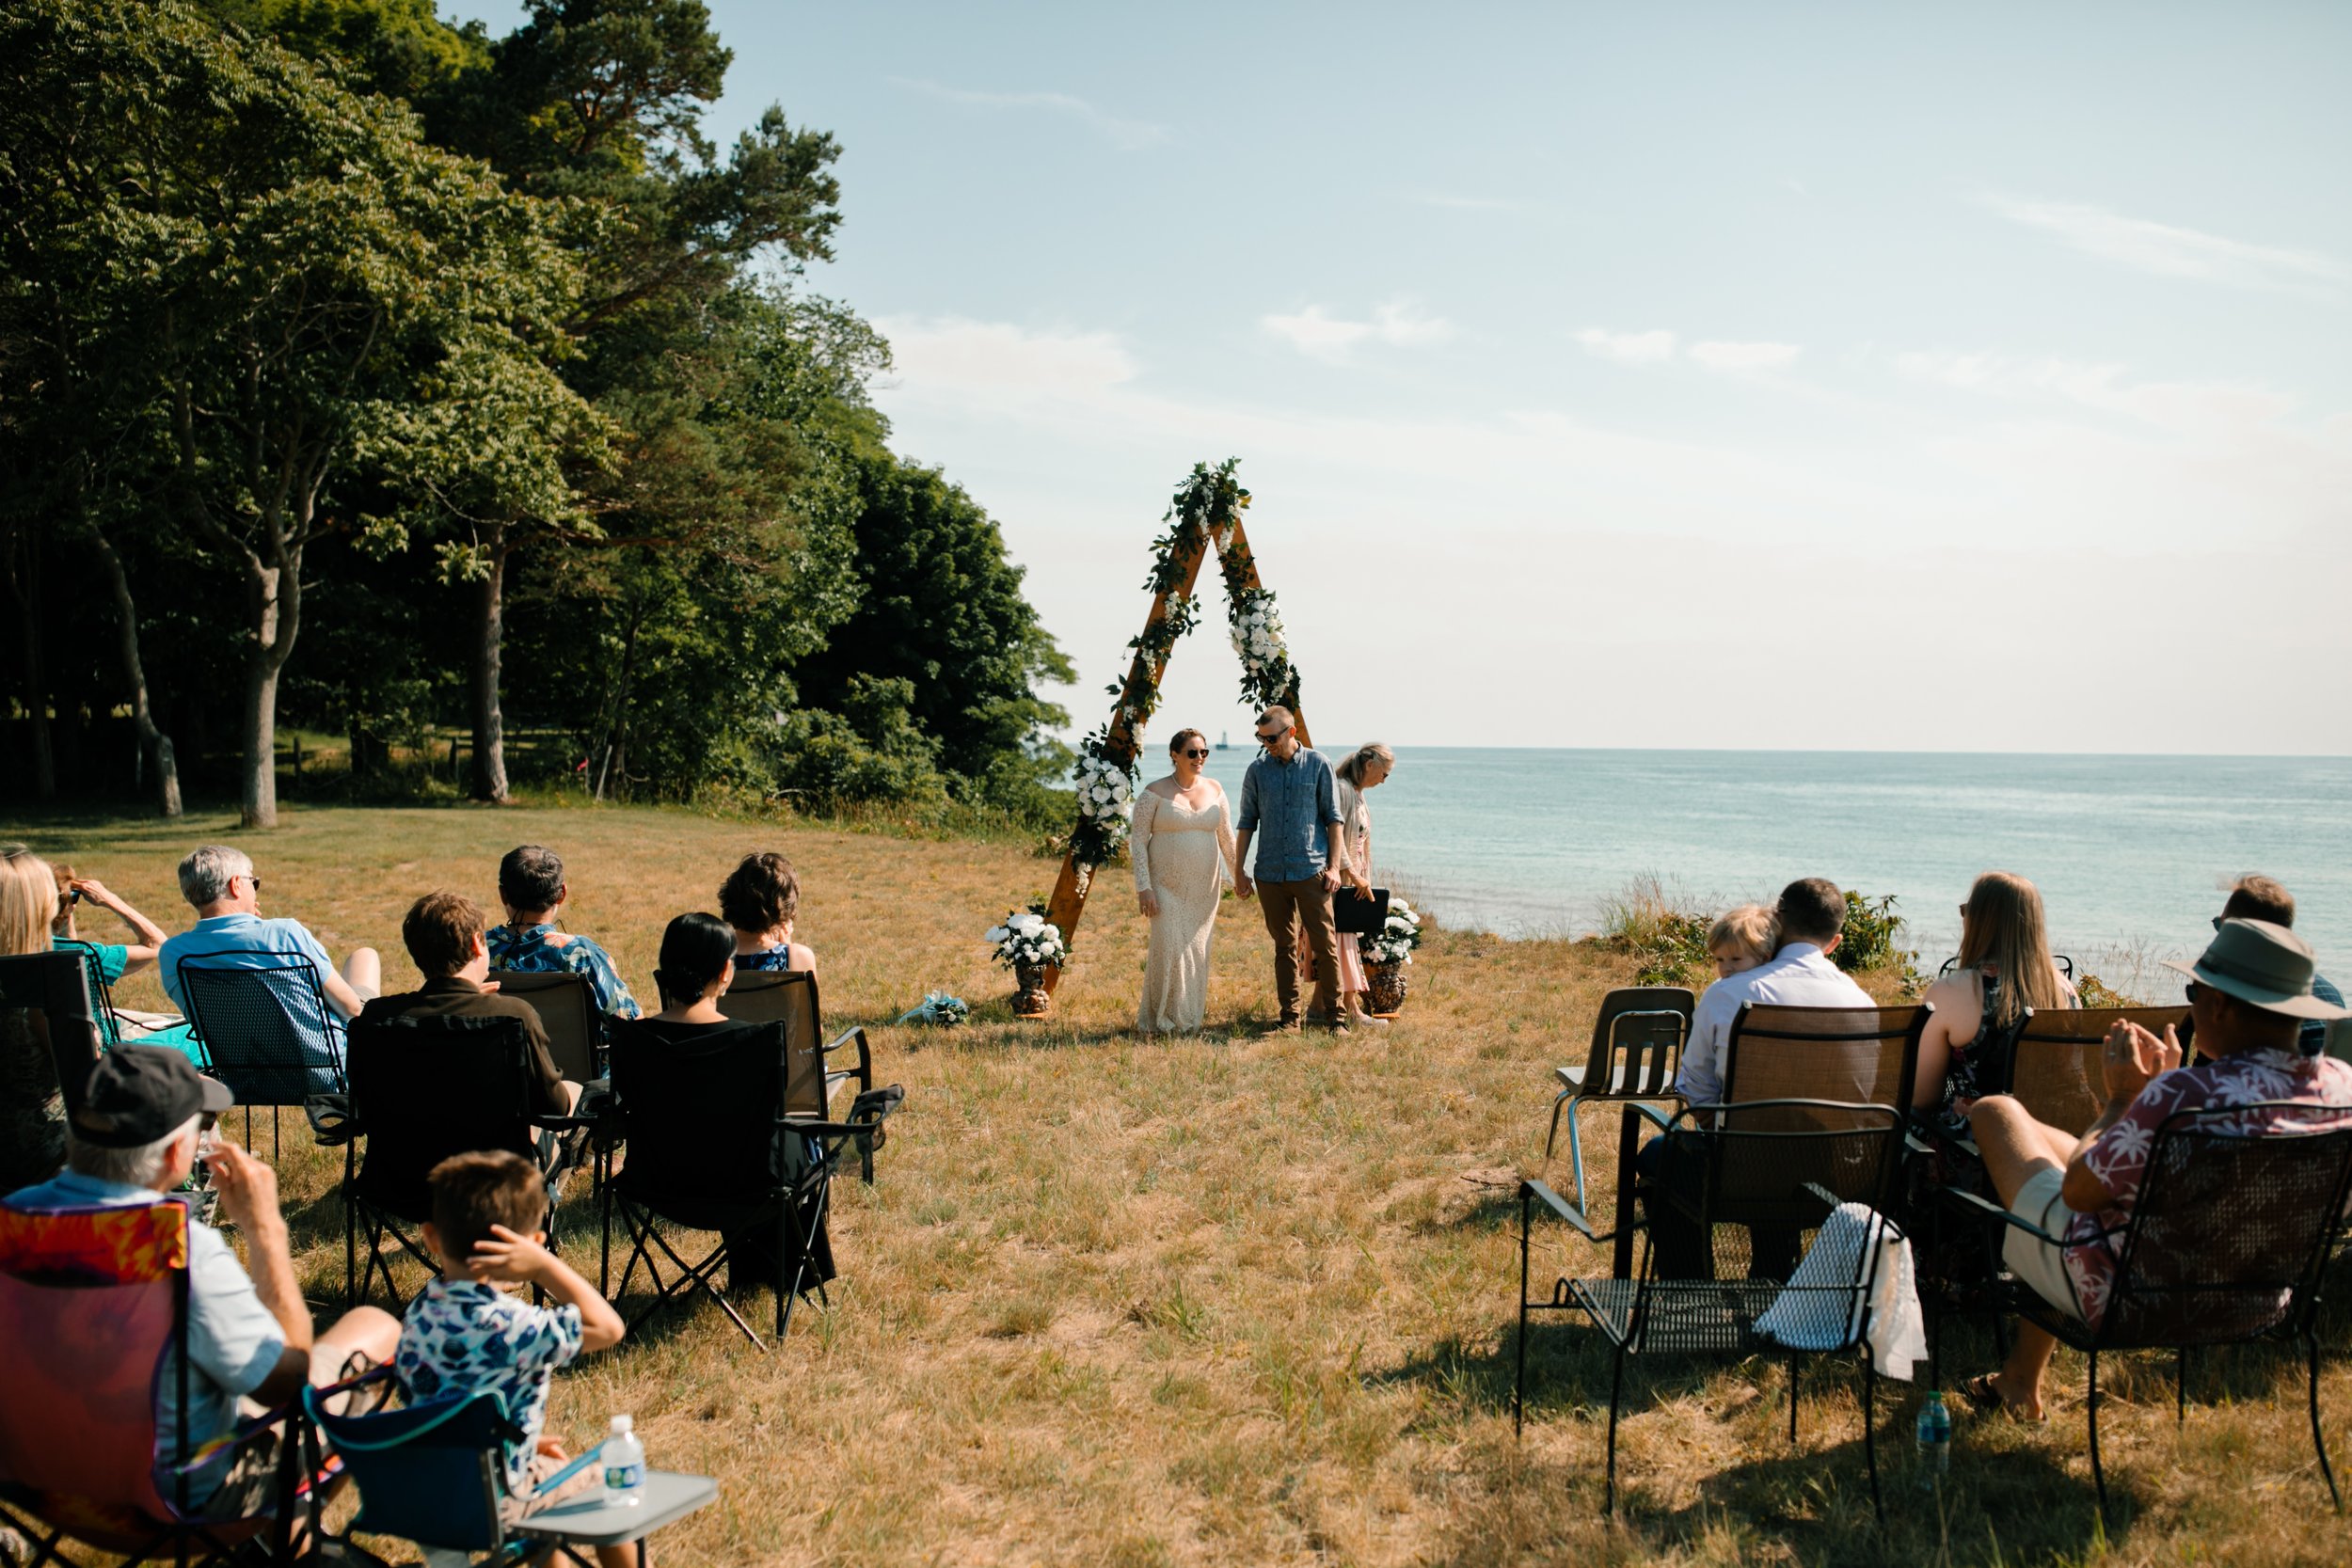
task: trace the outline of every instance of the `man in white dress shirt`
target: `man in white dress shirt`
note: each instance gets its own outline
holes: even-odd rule
[[[1772,961],[1718,981],[1699,998],[1676,1085],[1689,1105],[1705,1106],[1723,1102],[1724,1056],[1732,1027],[1743,1004],[1822,1007],[1874,1006],[1874,1000],[1831,960],[1841,938],[1846,908],[1844,893],[1827,879],[1812,878],[1790,883],[1781,894],[1775,911],[1781,942]],[[1712,1263],[1708,1240],[1675,1203],[1659,1201],[1660,1190],[1698,1180],[1700,1166],[1683,1139],[1661,1137],[1645,1146],[1636,1157],[1639,1192],[1650,1225],[1659,1277],[1709,1277]],[[1794,1234],[1759,1232],[1753,1237],[1753,1273],[1759,1277],[1785,1277],[1796,1263]]]

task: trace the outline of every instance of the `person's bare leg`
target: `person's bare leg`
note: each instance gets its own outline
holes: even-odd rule
[[[401,1321],[378,1307],[363,1306],[351,1309],[315,1338],[311,1351],[310,1378],[313,1386],[326,1387],[342,1380],[345,1368],[355,1352],[365,1356],[371,1365],[389,1365],[395,1354],[401,1331]]]
[[[643,1539],[637,1542],[595,1548],[600,1568],[644,1568],[650,1560],[645,1543]]]
[[[341,967],[342,977],[364,998],[380,995],[382,983],[380,957],[375,949],[365,946],[354,949]]]
[[[2010,1096],[1992,1096],[1979,1101],[1970,1114],[1971,1130],[2001,1202],[2008,1207],[2033,1174],[2045,1169],[2063,1171],[2080,1141],[2070,1134],[2038,1122]],[[2043,1383],[2058,1342],[2049,1333],[2028,1322],[2020,1321],[2010,1354],[1991,1383],[2007,1407],[2038,1420],[2043,1415]]]

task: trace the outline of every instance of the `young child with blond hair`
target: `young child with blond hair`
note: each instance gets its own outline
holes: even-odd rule
[[[1779,943],[1779,923],[1772,909],[1752,904],[1736,908],[1718,917],[1708,933],[1706,945],[1719,980],[1757,967],[1774,957]]]

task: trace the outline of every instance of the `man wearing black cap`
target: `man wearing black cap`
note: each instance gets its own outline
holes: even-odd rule
[[[190,1217],[187,1338],[190,1369],[187,1425],[190,1449],[232,1429],[243,1395],[266,1407],[283,1402],[308,1383],[333,1383],[355,1354],[371,1363],[389,1360],[398,1341],[400,1322],[378,1308],[359,1307],[316,1337],[297,1284],[273,1169],[222,1140],[203,1148],[222,1212],[246,1238],[254,1273],[249,1275],[217,1230]],[[102,1056],[68,1122],[68,1169],[45,1183],[18,1190],[4,1200],[12,1209],[34,1212],[93,1206],[126,1207],[156,1203],[180,1187],[194,1167],[203,1129],[232,1102],[225,1085],[202,1075],[177,1051],[126,1044]],[[197,1466],[190,1472],[190,1496],[223,1516],[262,1513],[274,1499],[276,1456],[267,1443],[252,1443]],[[156,1376],[158,1487],[168,1488],[170,1478],[161,1472],[177,1450],[179,1380],[167,1365]]]
[[[2233,1132],[2254,1137],[2352,1126],[2352,1064],[2302,1053],[2297,1037],[2303,1022],[2343,1020],[2348,1011],[2313,995],[2313,951],[2290,930],[2267,921],[2231,918],[2220,922],[2209,945],[2193,964],[2167,961],[2185,975],[2197,1047],[2211,1059],[2183,1068],[2183,1047],[2169,1025],[2162,1039],[2126,1020],[2115,1023],[2102,1053],[2107,1107],[2080,1139],[2037,1121],[2010,1095],[1989,1096],[1977,1101],[1969,1119],[1988,1174],[2010,1212],[2063,1241],[2057,1246],[2015,1228],[2008,1229],[2003,1258],[2014,1276],[2053,1306],[2094,1327],[2102,1321],[2120,1263],[2113,1248],[2137,1200],[2159,1128],[2174,1114],[2237,1107]],[[2020,1322],[2015,1345],[2000,1372],[1963,1384],[1963,1392],[1980,1409],[2007,1408],[2035,1420],[2042,1416],[2042,1382],[2056,1341],[2045,1330]],[[2298,1102],[2289,1110],[2248,1109],[2282,1101]],[[2143,1249],[2137,1266],[2161,1265]]]

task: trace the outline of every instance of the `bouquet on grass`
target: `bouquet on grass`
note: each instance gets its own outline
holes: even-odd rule
[[[945,991],[928,991],[920,1005],[902,1014],[895,1021],[898,1023],[914,1022],[941,1027],[951,1027],[965,1022],[969,1015],[969,1006],[963,1001]]]
[[[1061,930],[1045,919],[1043,908],[1035,906],[1025,911],[1009,911],[1006,921],[986,932],[986,940],[993,944],[995,962],[1009,969],[1057,967],[1067,963],[1071,949]]]
[[[1367,964],[1399,962],[1410,963],[1412,951],[1421,941],[1421,918],[1405,901],[1392,895],[1384,930],[1359,939],[1359,950],[1361,960]]]

